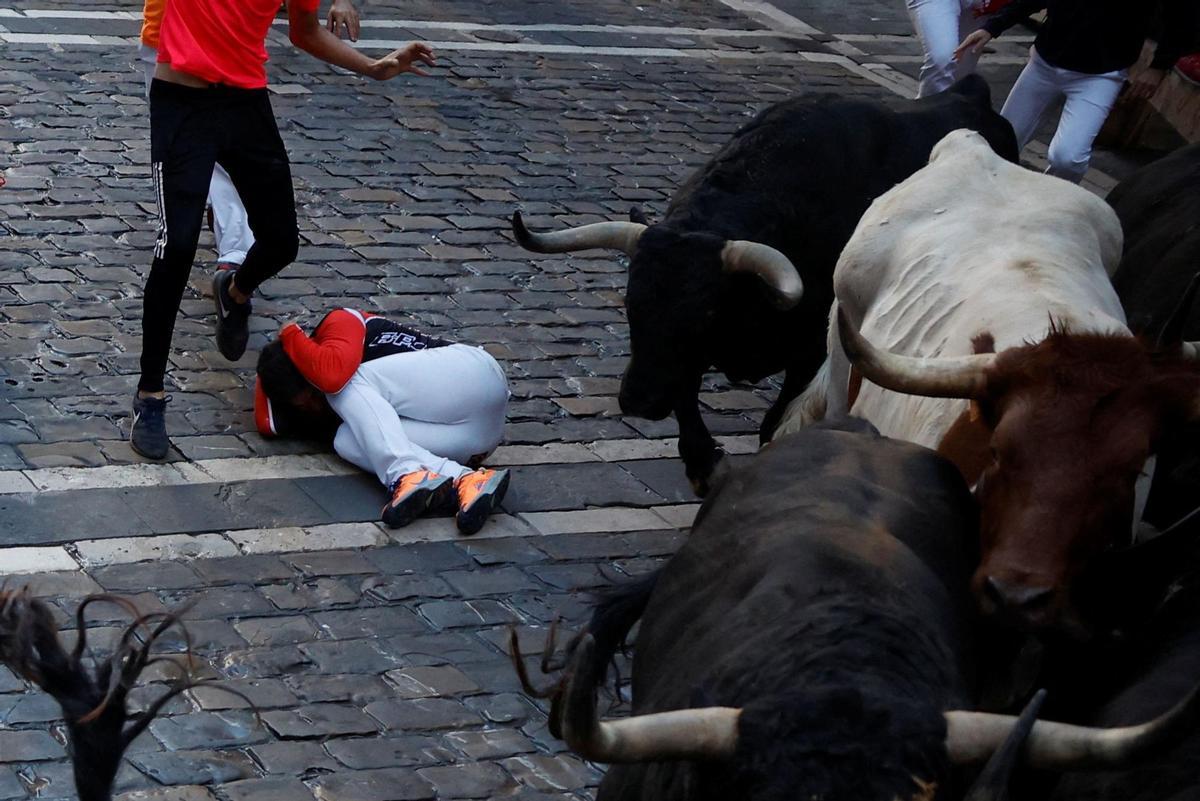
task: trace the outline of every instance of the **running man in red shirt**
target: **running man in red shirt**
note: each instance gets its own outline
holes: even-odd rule
[[[165,425],[164,379],[176,317],[196,251],[210,178],[217,163],[224,168],[245,205],[255,241],[240,268],[218,271],[213,281],[218,350],[232,362],[240,358],[246,349],[251,296],[257,287],[296,259],[299,240],[288,156],[277,128],[267,92],[265,40],[279,7],[279,0],[169,0],[160,30],[158,61],[150,91],[151,158],[159,210],[159,230],[143,300],[141,375],[133,403],[132,448],[148,458],[163,459],[171,448]],[[425,43],[412,43],[378,59],[368,58],[325,28],[317,16],[319,0],[287,0],[289,35],[294,45],[326,62],[378,80],[387,80],[405,72],[427,75],[420,65],[435,65],[433,50]]]
[[[278,338],[260,352],[255,391],[256,426],[266,436],[296,436],[330,441],[341,458],[375,474],[392,495],[381,513],[384,524],[401,527],[428,511],[455,512],[459,531],[468,535],[477,532],[507,490],[509,475],[507,470],[474,469],[502,440],[508,394],[506,379],[500,366],[483,348],[451,343],[375,315],[343,307],[328,314],[309,337],[295,322],[283,325]]]

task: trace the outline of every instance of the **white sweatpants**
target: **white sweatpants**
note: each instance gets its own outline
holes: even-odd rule
[[[947,90],[955,81],[975,71],[979,54],[967,52],[959,62],[954,59],[954,50],[966,36],[979,28],[989,19],[990,15],[976,17],[973,10],[978,0],[906,0],[908,12],[923,47],[924,59],[919,74],[918,98],[926,97]]]
[[[1029,61],[1018,78],[1005,102],[1001,114],[1013,125],[1020,149],[1035,135],[1048,107],[1058,99],[1066,97],[1057,129],[1049,147],[1047,173],[1077,183],[1081,180],[1089,165],[1093,143],[1124,84],[1127,70],[1096,74],[1083,73],[1052,66],[1041,58],[1035,48],[1031,47]]]
[[[218,262],[241,265],[254,242],[254,238],[248,223],[247,214],[227,172],[219,164],[215,166],[209,189],[208,202],[213,211],[213,223]],[[139,42],[138,58],[144,70],[145,92],[148,97],[156,66],[157,50]]]
[[[342,420],[333,445],[340,457],[374,474],[389,489],[401,476],[421,468],[456,478],[470,471],[463,463],[484,458],[502,441],[509,390],[501,366],[484,349],[456,343],[449,346],[384,357],[363,363],[340,393],[326,395],[332,407]]]

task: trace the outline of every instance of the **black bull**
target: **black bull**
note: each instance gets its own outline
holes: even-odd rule
[[[973,75],[937,97],[887,106],[871,100],[824,95],[796,97],[764,109],[677,190],[660,223],[647,227],[636,222],[602,223],[550,234],[530,233],[516,214],[513,228],[520,244],[537,252],[562,252],[599,247],[623,248],[631,257],[626,296],[632,353],[618,399],[624,413],[659,420],[674,412],[680,428],[679,449],[694,488],[701,496],[722,453],[700,417],[697,395],[704,373],[713,367],[733,381],[757,381],[782,370],[786,375],[780,396],[765,417],[760,434],[766,442],[788,402],[805,387],[825,357],[825,331],[832,294],[831,276],[837,259],[862,214],[874,199],[925,165],[932,147],[949,131],[966,127],[980,132],[1000,155],[1016,162],[1016,142],[1010,124],[992,110],[987,84]]]
[[[974,563],[977,510],[961,477],[953,465],[920,446],[881,438],[863,421],[847,421],[810,428],[770,444],[739,470],[724,473],[706,500],[688,540],[659,574],[602,603],[575,649],[564,692],[555,700],[556,729],[585,758],[614,764],[598,790],[598,801],[670,801],[820,799],[827,801],[910,801],[960,797],[951,766],[985,759],[1012,728],[1012,718],[958,711],[971,706],[974,664],[972,604],[967,583]],[[1194,691],[1182,711],[1151,726],[1154,736],[1106,731],[1106,746],[1096,747],[1097,732],[1038,722],[1024,756],[1029,763],[1052,769],[1125,760],[1159,744],[1154,737],[1177,736],[1200,705]],[[594,689],[619,643],[641,618],[632,669],[632,716],[624,721],[598,721]]]
[[[1200,271],[1200,142],[1182,149],[1134,173],[1112,190],[1107,199],[1119,216],[1125,237],[1122,261],[1112,281],[1134,332],[1159,338],[1196,273]],[[1172,523],[1200,504],[1200,425],[1194,425],[1183,435],[1162,444],[1144,518],[1161,528]],[[1167,340],[1200,340],[1200,305],[1192,303],[1190,308],[1179,309],[1178,327],[1166,333]]]
[[[1195,277],[1200,268],[1200,143],[1195,143],[1141,169],[1115,187],[1107,198],[1120,219],[1125,237],[1122,261],[1113,281],[1133,331],[1173,343],[1182,340],[1200,340],[1200,308],[1194,303]],[[1085,719],[1098,726],[1124,725],[1141,716],[1161,712],[1171,698],[1200,674],[1200,515],[1181,522],[1179,530],[1152,541],[1147,548],[1165,552],[1154,557],[1154,573],[1161,574],[1149,589],[1170,584],[1170,588],[1148,621],[1142,621],[1116,657],[1106,657],[1103,675],[1108,685],[1106,702]],[[1053,796],[1054,801],[1198,801],[1200,795],[1200,733],[1194,733],[1168,751],[1135,768],[1122,771],[1063,777]],[[1191,513],[1200,502],[1200,426],[1161,447],[1145,519],[1161,528]]]
[[[1177,584],[1170,598],[1115,658],[1105,659],[1103,672],[1108,687],[1106,700],[1097,711],[1083,718],[1093,726],[1124,726],[1162,712],[1200,676],[1200,575],[1195,572]],[[1052,796],[1053,801],[1197,801],[1200,797],[1200,733],[1194,733],[1140,765],[1123,770],[1089,774],[1073,774],[1063,777]],[[1200,552],[1191,553],[1192,570],[1200,570]]]

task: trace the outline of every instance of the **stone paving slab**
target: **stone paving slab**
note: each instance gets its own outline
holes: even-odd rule
[[[545,709],[521,695],[503,646],[508,623],[519,626],[531,648],[539,643],[549,614],[563,613],[571,624],[580,622],[590,589],[603,581],[631,577],[614,565],[597,574],[594,562],[636,558],[646,568],[676,548],[678,534],[673,530],[412,544],[379,549],[265,557],[156,562],[91,569],[87,581],[53,582],[54,574],[33,575],[35,591],[53,603],[68,628],[70,612],[82,593],[100,589],[126,593],[138,587],[139,606],[189,604],[188,625],[210,673],[249,695],[261,710],[261,726],[237,702],[206,689],[172,705],[132,750],[118,780],[120,792],[150,786],[183,787],[206,785],[225,798],[237,798],[249,781],[282,783],[304,796],[381,780],[372,771],[387,770],[388,780],[415,774],[413,798],[476,798],[475,792],[516,793],[526,790],[585,791],[596,783],[599,772],[568,756],[545,732]],[[73,796],[61,745],[45,730],[56,711],[0,667],[0,791],[21,799],[27,787],[37,787],[40,799]],[[97,609],[97,625],[112,626],[120,615]],[[176,637],[163,643],[168,650],[183,645]]]

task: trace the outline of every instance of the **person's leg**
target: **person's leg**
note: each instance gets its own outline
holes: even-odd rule
[[[386,487],[391,488],[404,475],[422,470],[428,470],[454,479],[470,470],[443,456],[434,453],[413,442],[407,434],[406,425],[389,402],[368,382],[357,374],[338,394],[327,396],[331,406],[343,421],[335,439],[335,450],[348,461],[374,473]]]
[[[491,356],[479,348],[461,344],[377,359],[363,364],[356,375],[374,387],[404,422],[410,438],[424,448],[460,462],[493,449],[502,437],[508,393],[503,371]]]
[[[477,464],[495,449],[503,437],[508,397],[507,383],[501,368],[485,350],[465,345],[456,345],[424,352],[428,358],[380,364],[379,369],[385,374],[381,380],[391,387],[416,386],[424,388],[410,395],[401,389],[395,399],[404,420],[406,432],[412,441],[433,452],[447,456],[462,464]],[[430,419],[452,421],[430,423]],[[365,367],[370,368],[376,362],[369,362]]]
[[[255,239],[240,268],[217,270],[212,283],[217,323],[217,347],[225,358],[235,362],[244,354],[249,336],[248,321],[251,311],[250,297],[262,282],[276,274],[296,258],[299,240],[288,157],[271,111],[266,89],[260,90],[224,90],[239,114],[226,120],[226,134],[216,159],[227,173],[246,210],[248,224]]]
[[[163,458],[169,446],[162,417],[161,401],[174,326],[197,246],[208,183],[216,153],[210,127],[203,120],[210,115],[200,104],[204,103],[203,91],[159,82],[154,83],[151,93],[151,147],[152,169],[159,213],[159,229],[143,297],[141,373],[138,385],[139,400],[152,399],[160,403],[135,403],[135,417],[131,440],[136,450],[152,458]]]
[[[1070,72],[1063,87],[1066,99],[1057,129],[1048,149],[1048,174],[1078,183],[1087,171],[1094,141],[1117,98],[1124,82],[1123,72],[1094,75]]]
[[[373,471],[389,490],[390,496],[381,513],[382,522],[391,527],[402,527],[429,510],[448,512],[456,507],[455,479],[470,473],[469,469],[419,447],[408,438],[404,425],[390,405],[368,384],[356,376],[338,394],[326,396],[343,421],[334,438],[334,449],[341,457],[363,469]]]
[[[493,358],[480,348],[460,344],[377,359],[361,366],[356,376],[376,387],[402,418],[404,429],[411,441],[431,451],[457,460],[476,463],[493,450],[502,438],[508,395],[507,384],[503,371]],[[465,470],[454,481],[458,502],[456,523],[461,533],[468,536],[479,530],[503,498],[509,483],[508,470],[478,469]]]
[[[960,41],[958,37],[960,25],[960,0],[907,0],[906,5],[914,27],[921,42],[924,58],[919,74],[918,98],[926,97],[944,91],[955,82],[956,65],[953,54]]]
[[[213,225],[218,264],[243,265],[249,250],[254,243],[254,238],[249,226],[246,211],[238,194],[227,172],[218,164],[214,170],[209,189],[208,201],[213,211]]]
[[[241,118],[218,157],[218,163],[225,169],[246,210],[248,224],[254,240],[235,278],[236,294],[251,296],[260,284],[279,272],[296,258],[299,242],[295,203],[288,156],[274,119],[266,89],[245,92],[240,98]]]
[[[1062,91],[1057,78],[1055,69],[1041,59],[1031,46],[1029,61],[1014,84],[1001,110],[1001,114],[1013,126],[1020,151],[1034,136],[1049,105],[1061,95]]]

